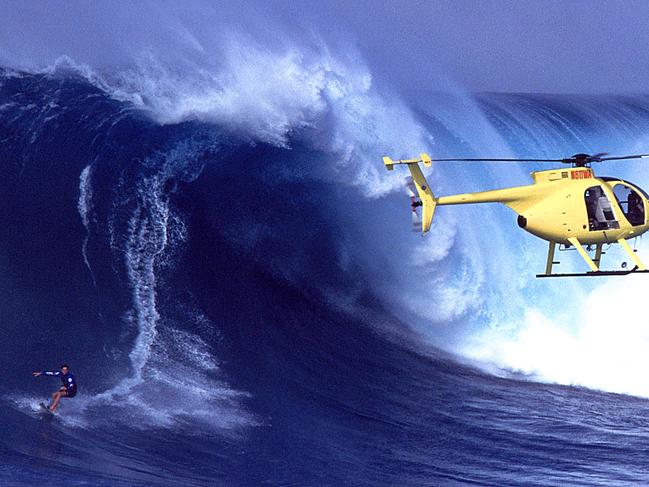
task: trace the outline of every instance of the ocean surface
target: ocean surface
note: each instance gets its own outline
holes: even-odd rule
[[[41,73],[0,69],[0,358],[4,367],[0,405],[0,486],[210,486],[214,485],[377,486],[490,486],[649,485],[649,382],[646,377],[647,313],[642,304],[648,288],[643,280],[534,280],[544,266],[546,245],[516,228],[514,213],[497,206],[439,210],[428,236],[410,234],[408,198],[400,188],[405,174],[385,172],[377,150],[404,158],[428,150],[439,157],[565,157],[577,152],[648,152],[649,97],[483,94],[449,97],[433,93],[416,107],[384,105],[364,82],[323,81],[318,95],[285,96],[276,104],[246,99],[222,116],[208,116],[194,106],[205,97],[159,105],[129,79],[105,80],[67,63]],[[434,166],[430,183],[442,194],[528,183],[531,166]],[[54,369],[68,362],[79,383],[79,395],[64,401],[56,417],[40,414],[37,407],[58,385],[55,379],[30,376],[33,370]],[[635,163],[594,168],[649,186],[645,168]],[[572,255],[563,266],[581,265]],[[611,249],[610,267],[618,264]]]

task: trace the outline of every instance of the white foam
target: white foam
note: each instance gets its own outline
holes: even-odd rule
[[[31,396],[21,396],[10,394],[5,397],[8,399],[9,403],[16,407],[17,409],[22,411],[37,412],[41,411],[40,403],[44,401],[42,400],[44,399]]]
[[[649,283],[641,276],[627,276],[623,281],[603,281],[583,298],[578,296],[567,311],[565,301],[556,303],[563,313],[559,313],[555,310],[530,307],[526,310],[523,323],[497,328],[491,328],[473,339],[465,346],[464,353],[483,363],[494,364],[501,368],[527,374],[538,380],[570,385],[579,385],[607,391],[649,397],[649,384],[646,380],[646,371],[649,366],[649,321],[642,311],[649,288]]]
[[[79,178],[79,196],[77,208],[86,232],[82,246],[82,254],[86,265],[91,275],[95,288],[97,284],[94,273],[88,258],[87,250],[90,234],[90,214],[92,210],[92,197],[93,197],[91,181],[91,165],[87,165],[82,171]]]
[[[74,71],[117,99],[125,101],[148,113],[160,123],[167,124],[196,119],[219,124],[253,142],[264,142],[283,147],[289,147],[291,137],[307,129],[313,144],[330,153],[345,176],[339,179],[358,185],[368,196],[380,196],[402,185],[400,178],[388,177],[380,157],[388,153],[394,156],[412,155],[408,150],[424,151],[432,142],[410,111],[394,93],[381,93],[374,84],[371,74],[358,56],[342,63],[323,45],[317,49],[295,46],[272,50],[243,35],[231,34],[214,56],[219,62],[196,64],[170,63],[151,54],[140,55],[135,63],[123,68],[100,73],[88,65],[79,64],[64,55],[47,71],[51,73]]]
[[[220,378],[221,374],[212,348],[196,334],[181,330],[181,325],[164,316],[159,308],[159,278],[161,272],[172,267],[174,253],[187,237],[187,229],[180,215],[172,208],[165,188],[170,178],[179,177],[189,181],[198,176],[200,168],[193,163],[196,154],[188,144],[182,144],[174,149],[153,155],[141,163],[149,169],[135,184],[122,181],[116,191],[132,208],[126,221],[114,214],[111,219],[112,244],[117,255],[123,256],[132,298],[132,308],[125,317],[134,327],[137,332],[129,357],[133,375],[125,378],[109,390],[77,402],[76,416],[79,425],[99,408],[117,408],[128,412],[120,415],[131,427],[173,427],[187,419],[199,420],[209,427],[221,430],[254,423],[254,419],[241,408],[240,401],[246,395],[232,389]],[[210,327],[217,327],[188,303],[177,302],[177,308],[192,312],[188,320]]]

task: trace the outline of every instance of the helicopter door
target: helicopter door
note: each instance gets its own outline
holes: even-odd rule
[[[619,205],[628,221],[633,226],[643,225],[645,221],[645,209],[643,199],[640,194],[630,187],[624,184],[616,184],[613,189],[614,193]]]
[[[595,186],[588,188],[585,192],[585,200],[587,211],[590,231],[598,231],[619,228],[619,223],[616,219],[610,201],[604,192],[601,186]]]

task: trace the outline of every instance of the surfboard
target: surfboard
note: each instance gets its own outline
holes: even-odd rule
[[[52,415],[55,414],[42,402],[40,403],[39,404],[41,409],[41,413],[42,412]]]

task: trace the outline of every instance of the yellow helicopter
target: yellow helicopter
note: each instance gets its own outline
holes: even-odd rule
[[[396,164],[407,164],[412,176],[411,208],[416,216],[418,207],[422,207],[421,226],[422,233],[429,232],[436,206],[483,203],[502,203],[518,214],[518,225],[532,234],[549,242],[545,274],[537,274],[537,277],[553,277],[623,275],[639,272],[649,272],[627,240],[638,237],[649,229],[649,195],[638,186],[617,178],[596,177],[591,167],[591,163],[615,160],[647,158],[649,154],[644,154],[616,157],[605,157],[607,153],[591,155],[579,153],[565,159],[465,159],[432,159],[428,154],[422,153],[419,159],[393,160],[388,156],[382,158],[388,170],[393,170]],[[531,172],[533,184],[496,190],[436,197],[431,190],[419,166],[420,161],[427,167],[433,162],[547,162],[568,164],[573,167]],[[635,264],[634,268],[617,271],[602,271],[600,267],[604,244],[619,243]],[[560,250],[575,248],[591,270],[584,273],[552,273],[553,266],[561,263],[554,260],[557,243]],[[589,254],[593,245],[595,253],[593,259]],[[419,195],[417,201],[414,191]]]

